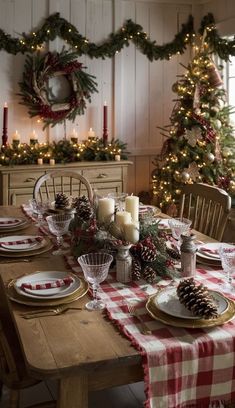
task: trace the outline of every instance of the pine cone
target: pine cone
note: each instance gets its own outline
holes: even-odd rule
[[[156,259],[157,253],[156,247],[153,245],[149,246],[143,245],[140,252],[141,259],[145,262],[152,262]]]
[[[141,273],[141,264],[139,260],[133,258],[132,263],[132,279],[135,280],[140,280],[142,276]]]
[[[178,249],[176,248],[168,248],[167,246],[166,250],[167,254],[172,258],[177,260],[180,259],[180,254]]]
[[[144,269],[143,274],[143,278],[149,283],[153,283],[155,281],[156,275],[156,274],[153,268],[149,266],[146,266]]]
[[[180,282],[177,288],[177,293],[179,300],[187,309],[191,311],[193,315],[206,319],[214,318],[218,317],[218,311],[216,305],[214,304],[212,296],[208,292],[206,287],[203,284],[197,285],[193,278],[189,278]]]
[[[56,209],[60,209],[65,208],[69,206],[69,198],[65,195],[67,194],[61,193],[57,193],[55,197],[55,207]]]
[[[91,218],[93,214],[93,210],[91,204],[89,200],[86,196],[81,196],[83,197],[78,197],[73,200],[73,206],[76,210],[76,212],[77,216],[85,221],[87,221]]]

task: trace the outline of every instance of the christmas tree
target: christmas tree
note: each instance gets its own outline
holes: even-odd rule
[[[189,65],[185,67],[186,71],[173,85],[172,90],[178,95],[170,119],[171,124],[160,130],[165,138],[161,152],[154,161],[155,168],[152,174],[153,190],[153,200],[155,204],[161,207],[163,211],[167,212],[171,215],[176,215],[176,210],[183,184],[201,182],[218,186],[225,189],[230,195],[235,197],[235,145],[234,130],[229,120],[232,109],[226,103],[226,94],[220,74],[205,45],[199,49]]]

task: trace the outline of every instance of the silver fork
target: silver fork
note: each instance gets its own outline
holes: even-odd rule
[[[148,328],[143,319],[138,309],[133,305],[129,303],[127,304],[128,308],[130,314],[138,319],[141,324],[141,330],[142,334],[149,335],[153,334],[152,333],[152,331]]]
[[[26,313],[22,313],[19,315],[25,319],[30,319],[40,317],[48,316],[59,315],[64,313],[69,310],[82,310],[82,308],[80,307],[71,307],[63,305],[55,308],[47,309],[42,309],[34,311],[24,312]]]

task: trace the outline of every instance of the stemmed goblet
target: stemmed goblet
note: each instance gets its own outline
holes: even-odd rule
[[[63,240],[63,235],[67,233],[69,230],[69,226],[72,219],[74,215],[70,213],[64,213],[60,214],[56,214],[45,217],[48,224],[49,229],[52,234],[56,236],[58,247],[59,248],[51,253],[54,255],[61,255],[65,253],[65,252],[66,251],[62,250]]]
[[[169,220],[169,225],[171,229],[172,235],[172,236],[176,241],[176,245],[178,249],[179,250],[180,250],[181,240],[181,235],[187,235],[189,232],[192,221],[186,218],[172,218],[170,219]]]
[[[88,283],[92,284],[93,295],[93,299],[86,304],[86,308],[90,310],[99,310],[104,309],[105,305],[102,301],[97,299],[97,292],[99,288],[99,284],[106,279],[109,269],[110,265],[113,260],[113,256],[107,253],[103,252],[98,252],[96,253],[90,253],[82,255],[78,258],[78,262],[83,270],[84,276]]]
[[[37,214],[37,222],[35,225],[39,227],[43,226],[44,220],[43,216],[46,211],[47,211],[50,206],[50,205],[49,201],[43,201],[37,200],[33,198],[34,199],[29,200],[29,203],[34,213]]]
[[[232,272],[235,272],[235,247],[231,245],[227,244],[222,244],[219,248],[219,253],[223,270],[226,274],[226,278],[227,280],[222,286],[222,290],[229,293],[233,293],[234,295],[234,289],[232,283]]]

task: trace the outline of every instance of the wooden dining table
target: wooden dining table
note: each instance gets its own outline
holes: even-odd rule
[[[139,352],[132,346],[130,342],[107,317],[103,311],[87,311],[84,306],[90,296],[87,294],[73,303],[73,306],[79,307],[83,310],[70,310],[64,314],[27,320],[21,317],[21,313],[34,308],[30,306],[26,306],[13,301],[10,302],[13,321],[17,331],[27,369],[31,377],[40,380],[46,380],[53,379],[58,381],[59,387],[57,408],[88,408],[88,395],[90,391],[99,390],[140,381],[144,377],[142,365],[142,358]],[[30,262],[24,262],[20,258],[9,264],[5,258],[0,257],[0,273],[6,285],[10,280],[38,271],[65,271],[70,269],[62,256],[54,256],[51,251],[30,257]],[[22,209],[14,207],[0,207],[0,216],[22,216]],[[20,232],[22,234],[33,234],[38,233],[38,228],[31,222],[27,229]],[[197,238],[206,242],[213,242],[215,240],[198,233]]]

